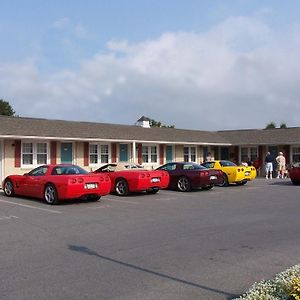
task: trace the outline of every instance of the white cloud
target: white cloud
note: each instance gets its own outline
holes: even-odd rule
[[[5,93],[0,96],[9,100],[18,114],[28,116],[132,124],[143,114],[168,124],[174,124],[179,128],[194,128],[210,130],[236,128],[261,128],[271,121],[286,122],[288,126],[300,126],[298,115],[300,110],[299,94],[300,67],[299,54],[300,48],[299,37],[300,29],[296,26],[292,26],[288,34],[274,31],[261,21],[255,18],[235,17],[218,24],[206,32],[170,32],[162,34],[159,38],[134,44],[125,41],[112,40],[107,43],[107,54],[101,53],[81,62],[79,70],[62,70],[54,74],[44,74],[40,72],[37,64],[32,62],[21,65],[0,65],[0,90]]]

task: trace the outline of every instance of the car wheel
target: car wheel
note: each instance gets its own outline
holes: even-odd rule
[[[115,185],[115,190],[116,194],[120,196],[124,196],[128,195],[129,191],[128,184],[125,179],[121,179],[117,180],[117,181]]]
[[[146,191],[148,194],[154,194],[158,193],[159,189],[160,188],[153,188]]]
[[[191,190],[191,185],[189,179],[187,177],[183,176],[184,177],[180,177],[177,183],[178,190],[182,192],[187,192]]]
[[[15,192],[14,194],[14,189],[13,184],[11,180],[7,179],[4,184],[4,192],[7,197],[10,197],[14,196]]]
[[[54,185],[52,184],[47,184],[44,191],[44,199],[48,205],[54,205],[58,203],[58,198],[57,191]]]
[[[219,186],[224,187],[228,186],[229,184],[227,175],[224,173],[222,177],[222,181],[219,185]]]
[[[209,190],[213,188],[213,185],[209,185],[209,186],[202,187],[202,190]]]

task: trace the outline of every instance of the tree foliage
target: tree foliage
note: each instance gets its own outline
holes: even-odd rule
[[[9,102],[2,99],[0,99],[0,115],[11,116],[15,116],[15,112],[13,108],[12,107]]]
[[[275,129],[276,127],[276,125],[273,121],[271,122],[268,124],[267,124],[265,129]]]
[[[287,127],[286,123],[282,122],[284,123],[281,123],[280,128],[282,129],[286,129]]]
[[[171,128],[175,128],[175,125],[168,125],[162,124],[162,122],[154,120],[155,119],[150,119],[149,124],[150,122],[150,127]]]

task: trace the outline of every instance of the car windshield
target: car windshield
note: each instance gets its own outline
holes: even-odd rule
[[[73,175],[84,174],[88,174],[88,172],[80,167],[78,166],[72,165],[70,166],[58,166],[54,167],[51,174],[54,175]]]
[[[201,165],[204,166],[206,168],[214,168],[215,162],[206,162]]]

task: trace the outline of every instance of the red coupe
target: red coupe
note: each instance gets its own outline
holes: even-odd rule
[[[298,166],[294,166],[290,169],[289,170],[289,176],[293,184],[298,185],[300,184],[300,165],[296,165]]]
[[[104,174],[100,175],[91,174],[78,166],[72,165],[44,165],[34,169],[28,173],[21,175],[9,175],[3,182],[3,189],[6,196],[10,197],[14,195],[28,196],[43,199],[49,204],[57,204],[59,200],[65,199],[82,198],[84,197],[90,200],[98,201],[100,197],[109,193],[111,186],[110,178]]]
[[[211,189],[214,185],[219,184],[222,182],[223,175],[222,171],[208,169],[198,164],[190,162],[171,162],[173,163],[168,163],[158,168],[158,170],[164,170],[168,172],[170,176],[169,188],[175,188],[180,191],[185,192],[189,191],[194,188],[202,188],[203,190],[207,190]]]
[[[146,170],[142,167],[138,165],[130,163],[126,163],[124,164],[120,163],[118,164],[107,164],[94,171],[93,173],[102,173],[106,174],[110,177],[111,181],[111,192],[116,194],[120,196],[125,196],[132,192],[145,191],[152,194],[156,193],[161,189],[167,188],[169,181],[169,176],[167,172],[163,171],[150,170]]]

